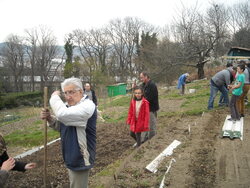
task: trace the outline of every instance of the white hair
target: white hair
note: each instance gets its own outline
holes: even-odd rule
[[[77,89],[79,89],[83,90],[83,88],[81,80],[78,78],[67,78],[69,79],[65,79],[61,84],[61,88],[63,92],[64,91],[64,87],[70,85],[75,85]]]

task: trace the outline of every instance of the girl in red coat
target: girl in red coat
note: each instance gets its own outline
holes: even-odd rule
[[[137,144],[136,146],[139,147],[141,144],[141,132],[148,131],[149,131],[149,103],[143,96],[143,92],[141,88],[139,87],[135,87],[134,90],[134,97],[131,101],[130,106],[128,113],[127,124],[131,125],[130,126],[130,135],[136,140]]]

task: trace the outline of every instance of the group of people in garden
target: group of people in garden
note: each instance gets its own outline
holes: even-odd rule
[[[62,92],[58,90],[53,92],[49,101],[52,112],[48,109],[42,109],[40,118],[47,121],[47,125],[60,132],[62,153],[64,162],[68,172],[71,188],[84,188],[88,187],[88,182],[89,172],[94,164],[96,152],[96,132],[97,110],[97,99],[94,91],[88,82],[83,87],[81,79],[76,78],[67,78],[61,84]],[[140,145],[156,135],[156,126],[157,112],[159,108],[158,90],[156,84],[151,80],[150,75],[146,72],[140,72],[141,85],[134,85],[132,89],[132,97],[128,110],[128,114],[126,122],[130,127],[130,135],[136,142],[135,147],[140,147]],[[219,106],[230,106],[231,114],[230,121],[236,121],[245,115],[244,106],[244,99],[249,89],[249,70],[245,62],[241,62],[235,67],[228,63],[227,68],[215,74],[210,81],[210,97],[208,103],[208,110],[212,109],[215,97],[219,90],[221,94]],[[6,146],[2,137],[0,137],[0,163],[1,167],[0,174],[0,187],[3,187],[8,176],[8,171],[12,169],[22,171],[28,170],[33,168],[37,165],[34,163],[25,163],[19,162],[8,156]],[[178,87],[181,95],[185,95],[185,85],[189,76],[189,73],[183,73],[178,80]],[[228,91],[232,89],[232,96],[229,103]],[[231,83],[235,80],[234,84]],[[65,101],[61,98],[64,97]]]
[[[219,90],[221,93],[218,106],[223,106],[230,107],[231,117],[227,120],[235,122],[240,120],[240,118],[245,116],[245,100],[247,96],[248,92],[250,88],[250,63],[246,63],[246,61],[242,60],[234,65],[231,61],[227,63],[226,68],[218,72],[211,78],[210,83],[210,97],[209,97],[207,109],[210,110],[214,108],[214,100]],[[186,73],[180,76],[178,80],[177,88],[180,89],[180,93],[182,96],[185,92],[185,85],[190,74]],[[232,93],[231,99],[229,101],[229,94],[230,90]]]
[[[62,153],[64,162],[67,169],[71,188],[87,188],[88,184],[89,170],[93,167],[96,153],[96,132],[97,110],[97,99],[94,91],[88,82],[83,87],[81,79],[76,78],[67,78],[61,84],[62,92],[58,90],[54,91],[51,96],[49,102],[53,113],[51,113],[49,109],[42,109],[40,116],[42,119],[47,121],[48,126],[60,132]],[[130,126],[130,134],[136,141],[136,147],[138,147],[144,142],[152,138],[156,133],[156,125],[157,111],[159,110],[158,93],[157,87],[146,72],[143,72],[139,75],[143,85],[133,87],[133,97],[130,104],[127,121]],[[4,187],[10,170],[24,171],[36,167],[36,163],[24,163],[17,161],[13,158],[8,156],[6,146],[4,139],[0,136],[0,146],[2,145],[4,149],[0,150],[1,154],[0,159],[1,170],[0,171],[0,187]],[[64,97],[65,101],[61,98]]]
[[[227,65],[227,68],[218,72],[211,78],[210,83],[210,97],[208,103],[208,110],[209,110],[213,109],[214,105],[214,100],[218,91],[220,91],[221,95],[219,101],[219,106],[230,106],[231,116],[228,120],[235,122],[240,120],[240,118],[245,116],[245,99],[250,88],[250,68],[250,64],[245,61],[240,61],[240,63],[239,61],[235,67],[230,61]],[[229,91],[233,92],[232,93],[231,99],[229,101]]]

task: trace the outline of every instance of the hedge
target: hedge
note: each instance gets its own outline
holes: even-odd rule
[[[13,108],[21,105],[28,106],[40,106],[38,105],[42,104],[42,92],[20,92],[16,93],[1,93],[0,98],[0,109],[7,108]]]

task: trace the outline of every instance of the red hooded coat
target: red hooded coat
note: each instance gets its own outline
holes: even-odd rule
[[[130,105],[129,112],[128,110],[127,124],[131,125],[130,126],[130,130],[135,133],[149,131],[149,103],[143,96],[139,113],[138,115],[138,119],[136,119],[136,100],[132,99]]]

